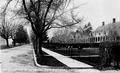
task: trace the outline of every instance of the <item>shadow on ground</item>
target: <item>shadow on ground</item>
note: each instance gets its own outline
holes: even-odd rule
[[[44,58],[43,56],[41,63],[40,60],[36,61],[41,65],[43,65],[53,67],[61,67],[66,68],[67,66],[59,61],[53,57],[49,55],[44,52]]]
[[[33,52],[31,51],[26,54],[19,55],[15,56],[13,56],[11,62],[16,63],[23,65],[35,66],[33,55]],[[40,65],[44,66],[48,66],[52,68],[67,68],[67,66],[60,62],[56,59],[49,55],[45,54],[44,57],[45,58],[43,58],[41,63],[39,62]],[[38,61],[39,61],[39,60],[38,59]]]

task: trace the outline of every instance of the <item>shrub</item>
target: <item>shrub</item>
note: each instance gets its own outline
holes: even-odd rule
[[[114,66],[119,67],[120,59],[120,52],[119,47],[120,49],[120,44],[117,42],[102,42],[100,45],[100,50],[101,62],[100,67],[103,68],[110,66],[112,66],[111,63],[115,63],[114,64]],[[113,62],[113,61],[114,61],[115,62]]]
[[[28,36],[22,25],[19,25],[19,26],[15,35],[15,38],[12,40],[15,42],[13,42],[15,46],[15,43],[28,43],[29,41],[28,40]]]

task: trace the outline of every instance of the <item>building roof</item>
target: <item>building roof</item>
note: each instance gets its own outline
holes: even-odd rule
[[[94,31],[92,31],[96,33],[99,32],[107,32],[114,29],[115,30],[117,31],[118,35],[120,35],[120,22],[115,22],[117,23],[110,23],[106,25],[103,26],[103,25],[99,27]]]

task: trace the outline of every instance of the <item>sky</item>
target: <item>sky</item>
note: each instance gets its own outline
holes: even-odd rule
[[[85,21],[90,21],[93,27],[93,29],[95,29],[99,26],[101,26],[103,21],[105,22],[105,24],[111,23],[112,22],[112,18],[116,18],[116,21],[120,21],[120,0],[74,0],[74,4],[75,6],[82,5],[79,7],[80,8],[75,11],[80,13],[79,14],[82,18],[83,16]],[[4,6],[5,0],[0,0],[0,8],[3,4]]]
[[[116,21],[120,21],[120,0],[75,0],[75,4],[78,5],[82,3],[86,3],[80,7],[78,11],[79,11],[81,15],[85,17],[85,20],[90,21],[94,29],[95,29],[99,26],[101,26],[103,21],[105,22],[105,24],[111,23],[113,18],[116,18]]]

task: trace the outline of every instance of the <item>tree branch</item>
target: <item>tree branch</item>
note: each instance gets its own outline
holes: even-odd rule
[[[44,19],[42,20],[44,20],[43,25],[45,25],[45,20],[50,8],[53,1],[54,0],[50,0],[49,5],[48,3],[47,9],[45,13]]]
[[[25,0],[21,0],[23,1],[23,5],[26,12],[28,16],[28,19],[30,22],[33,30],[36,35],[39,36],[34,26],[34,23],[33,23],[29,12],[26,6]]]

